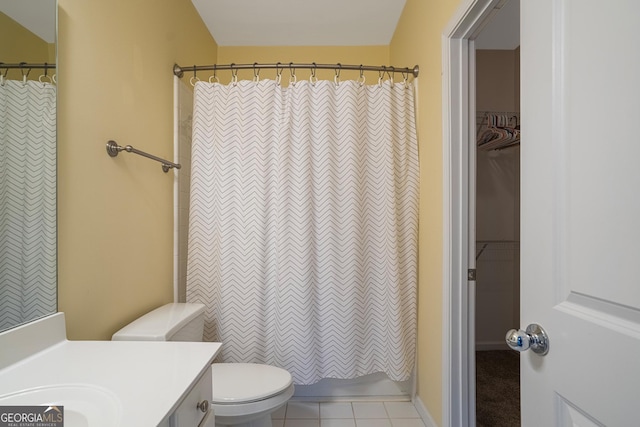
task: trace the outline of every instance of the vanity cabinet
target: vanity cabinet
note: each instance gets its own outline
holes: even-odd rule
[[[110,341],[70,341],[66,339],[64,313],[58,313],[0,333],[0,404],[11,401],[11,405],[57,405],[65,407],[65,427],[126,427],[131,426],[152,427],[215,427],[214,416],[210,403],[212,399],[212,363],[220,349],[221,343],[195,342]]]
[[[212,400],[212,369],[210,365],[202,376],[197,380],[192,388],[178,407],[170,417],[168,427],[215,427],[213,410],[210,403]]]

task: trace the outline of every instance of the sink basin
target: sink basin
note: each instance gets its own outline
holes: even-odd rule
[[[122,416],[122,404],[116,395],[106,389],[88,384],[61,384],[27,389],[0,396],[0,406],[38,405],[49,406],[64,406],[64,427],[111,427],[120,425]]]

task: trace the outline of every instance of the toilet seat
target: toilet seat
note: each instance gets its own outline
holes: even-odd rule
[[[213,363],[212,367],[213,389],[213,403],[222,405],[229,404],[240,404],[261,401],[281,393],[292,386],[292,377],[288,371],[274,366],[249,363]]]

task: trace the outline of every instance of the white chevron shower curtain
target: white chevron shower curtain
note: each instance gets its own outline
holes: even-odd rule
[[[36,81],[7,80],[0,83],[0,330],[49,314],[56,311],[56,86]]]
[[[323,378],[350,378],[382,371],[393,380],[408,380],[413,370],[415,357],[416,315],[418,191],[418,161],[412,85],[385,83],[366,87],[357,82],[302,81],[283,89],[272,80],[241,81],[231,85],[197,82],[195,88],[187,281],[187,301],[206,304],[205,340],[223,341],[222,360],[228,362],[252,362],[276,365],[291,371],[296,384],[312,384]]]

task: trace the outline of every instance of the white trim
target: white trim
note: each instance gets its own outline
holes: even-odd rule
[[[495,13],[495,8],[507,0],[467,0],[462,3],[443,33],[442,47],[443,153],[443,345],[442,411],[443,426],[475,426],[475,369],[474,358],[469,356],[475,347],[473,341],[474,317],[473,297],[474,283],[466,280],[466,270],[474,264],[468,249],[473,245],[475,230],[470,226],[469,173],[474,170],[470,165],[470,135],[474,134],[469,122],[474,110],[475,74],[472,68],[475,62],[472,39],[478,34],[491,14]]]
[[[173,200],[173,294],[174,302],[179,302],[179,214],[179,170],[174,167]],[[179,77],[174,76],[173,83],[173,127],[174,163],[180,163],[179,154],[179,112],[180,108],[179,97],[179,87],[180,81]]]
[[[448,101],[450,82],[449,69],[450,65],[448,39],[443,35],[442,46],[442,82],[443,148],[442,152],[443,182],[443,265],[442,269],[443,281],[443,293],[442,309],[443,313],[442,326],[442,415],[443,427],[451,426],[451,401],[454,387],[450,384],[451,370],[450,354],[451,328],[450,314],[451,310],[451,294],[450,290],[451,276],[451,255],[450,251],[451,241],[451,223],[450,216],[451,192],[450,185],[451,175],[450,156],[448,144],[450,139]]]
[[[418,354],[419,342],[419,336],[417,333],[414,341],[415,347],[415,357],[414,368],[412,378],[411,391],[410,393],[412,401],[415,401],[417,395],[418,377],[419,353]],[[419,113],[419,86],[418,88],[419,80],[417,76],[413,80],[414,102],[414,120],[416,124],[418,123]],[[416,126],[416,136],[418,141],[420,141],[420,136],[418,126]]]
[[[385,373],[379,372],[378,373],[370,374],[351,379],[325,378],[311,385],[296,385],[295,392],[293,398],[299,400],[331,401],[360,400],[385,400],[408,401],[412,400],[411,391],[415,382],[415,375],[405,381],[392,381]]]
[[[420,416],[426,427],[439,427],[435,421],[429,412],[424,404],[417,395],[413,402],[415,408]]]
[[[468,89],[467,116],[465,120],[467,136],[467,164],[468,170],[465,182],[469,185],[466,192],[466,211],[468,215],[467,224],[468,233],[467,238],[467,260],[469,269],[476,269],[476,155],[477,151],[475,147],[476,143],[476,66],[475,41],[469,39],[467,50],[468,63],[467,70]],[[470,420],[469,425],[475,425],[476,413],[476,368],[475,359],[476,341],[475,330],[476,308],[476,281],[467,281],[468,288],[467,297],[467,323],[466,340],[465,335],[461,334],[461,339],[467,342],[466,357],[467,376],[468,404],[467,414]]]

